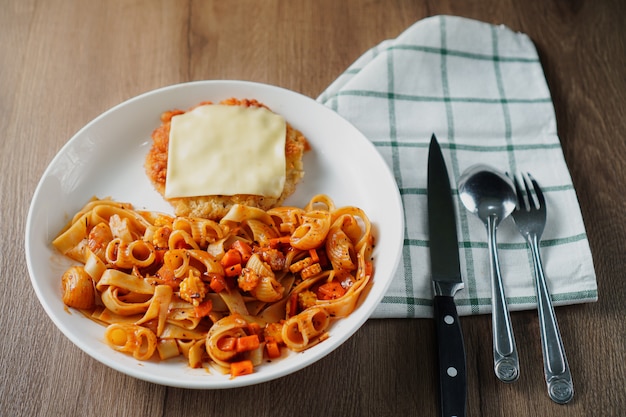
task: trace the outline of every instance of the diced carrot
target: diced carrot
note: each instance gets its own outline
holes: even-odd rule
[[[223,351],[235,351],[237,341],[235,337],[231,337],[227,336],[222,338],[218,340],[217,345],[218,349],[222,350]]]
[[[154,263],[157,264],[162,264],[164,256],[167,251],[168,250],[162,249],[155,249],[155,258]]]
[[[297,314],[298,298],[298,293],[293,292],[290,296],[289,301],[287,304],[287,317],[291,317]]]
[[[241,273],[242,269],[242,265],[240,264],[235,264],[225,269],[225,275],[228,277],[235,277],[239,275]]]
[[[274,359],[280,357],[280,350],[279,346],[277,342],[273,340],[271,340],[266,342],[265,346],[267,354],[270,359]]]
[[[259,324],[255,322],[252,322],[248,324],[248,330],[250,334],[258,335],[259,337],[262,333],[262,330],[260,325]]]
[[[157,275],[161,281],[164,285],[168,285],[174,288],[180,284],[176,280],[176,278],[173,270],[164,265],[157,271]]]
[[[242,360],[244,361],[235,362],[231,363],[231,376],[234,377],[250,374],[252,373],[254,369],[252,361],[248,360]]]
[[[221,265],[225,268],[238,264],[241,264],[242,260],[242,258],[241,254],[238,250],[231,248],[224,255],[220,261]]]
[[[257,334],[252,335],[239,337],[236,340],[236,351],[240,353],[241,352],[250,351],[256,349],[260,346],[260,342],[259,338]]]
[[[163,265],[158,271],[157,273],[162,280],[165,281],[175,280],[175,275],[173,270],[165,265]]]
[[[313,263],[318,263],[320,260],[319,256],[316,249],[310,249],[309,252],[309,254],[311,258]]]
[[[228,288],[227,282],[223,276],[216,274],[212,274],[210,280],[209,286],[214,292],[218,293]]]
[[[338,298],[342,296],[346,293],[346,290],[342,287],[340,283],[332,281],[333,282],[328,282],[321,285],[319,287],[317,290],[317,295],[318,299],[325,300],[330,300]]]
[[[252,254],[252,248],[249,244],[245,242],[240,240],[236,240],[231,246],[231,249],[233,249],[237,250],[240,254],[244,263],[248,261]]]
[[[210,299],[205,300],[205,301],[194,307],[195,317],[200,318],[207,316],[211,312],[213,307],[212,304],[212,300]]]
[[[269,245],[271,248],[275,248],[281,244],[287,244],[290,242],[291,236],[281,236],[283,237],[273,238],[269,239]]]

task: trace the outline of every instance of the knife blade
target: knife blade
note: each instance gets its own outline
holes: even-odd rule
[[[464,287],[461,276],[455,212],[446,165],[438,141],[433,133],[429,147],[427,188],[430,259],[431,265],[431,277],[433,284],[433,302],[435,326],[438,346],[439,395],[441,416],[466,416],[466,359],[462,332],[454,298],[455,293]]]

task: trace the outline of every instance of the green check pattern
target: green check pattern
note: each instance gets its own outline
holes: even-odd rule
[[[318,101],[333,109],[352,123],[373,142],[393,172],[402,197],[405,211],[405,238],[401,264],[386,295],[372,317],[432,317],[432,287],[430,275],[427,215],[426,174],[428,146],[431,134],[435,133],[443,150],[453,187],[456,193],[456,182],[463,171],[473,164],[485,163],[507,173],[530,172],[541,185],[547,200],[548,218],[541,245],[545,272],[555,305],[597,301],[597,285],[593,262],[578,201],[561,149],[551,97],[535,47],[527,36],[504,27],[453,16],[435,16],[416,23],[395,39],[385,41],[366,52],[323,92]],[[459,246],[464,287],[455,297],[460,315],[491,313],[491,291],[486,230],[480,220],[465,210],[457,196]],[[505,219],[498,229],[498,248],[507,299],[511,310],[536,309],[533,266],[530,252],[511,219]]]

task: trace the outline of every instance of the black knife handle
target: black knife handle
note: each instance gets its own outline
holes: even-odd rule
[[[442,417],[466,417],[466,359],[462,332],[453,296],[435,296],[433,300],[434,310],[434,315],[438,346],[438,360],[440,396],[440,408]]]

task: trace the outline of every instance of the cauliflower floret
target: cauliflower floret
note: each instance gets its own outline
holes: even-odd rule
[[[208,291],[208,289],[204,282],[197,276],[192,273],[190,273],[188,277],[183,280],[180,284],[180,292],[179,294],[182,299],[191,303],[195,306],[197,306],[202,302],[206,295]]]
[[[162,226],[157,228],[152,238],[153,245],[157,248],[168,248],[168,240],[172,232],[171,226]]]
[[[282,334],[283,322],[279,322],[277,323],[269,323],[265,326],[264,331],[264,337],[267,341],[267,339],[271,339],[279,343],[284,343],[282,338]]]
[[[253,270],[249,268],[243,268],[242,272],[238,279],[238,286],[244,291],[253,291],[258,285],[260,281],[260,278],[257,273]]]
[[[307,290],[303,291],[298,294],[298,304],[301,310],[304,310],[315,305],[316,305],[317,297],[315,293],[311,291]]]

